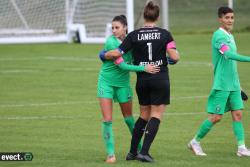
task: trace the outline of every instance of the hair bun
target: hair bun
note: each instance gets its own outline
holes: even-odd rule
[[[146,6],[150,9],[153,9],[155,7],[155,3],[153,1],[149,1]]]

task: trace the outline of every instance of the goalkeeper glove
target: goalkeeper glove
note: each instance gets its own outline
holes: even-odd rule
[[[243,91],[241,89],[241,97],[243,101],[247,101],[248,99],[248,98],[247,94]]]
[[[167,60],[168,64],[173,65],[177,63],[177,61],[175,61],[169,57],[167,57]]]
[[[108,51],[103,50],[101,52],[100,50],[99,57],[102,62],[105,61],[105,53]]]

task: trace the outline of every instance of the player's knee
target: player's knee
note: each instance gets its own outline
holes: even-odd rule
[[[132,111],[125,111],[127,112],[122,112],[124,119],[125,117],[129,117],[133,116]]]
[[[221,121],[222,117],[222,115],[213,115],[213,117],[209,120],[211,120],[213,124],[215,124]]]
[[[233,120],[236,121],[241,121],[242,119],[242,112],[240,111],[233,111],[232,114]]]

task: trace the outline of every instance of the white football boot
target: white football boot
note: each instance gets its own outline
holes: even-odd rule
[[[206,156],[207,154],[203,152],[202,147],[201,149],[200,143],[196,141],[193,139],[189,142],[188,147],[189,149],[193,151],[195,155],[200,156]]]
[[[239,146],[237,153],[236,152],[237,156],[242,157],[242,156],[249,157],[250,155],[250,150],[245,147],[246,148],[240,148]]]

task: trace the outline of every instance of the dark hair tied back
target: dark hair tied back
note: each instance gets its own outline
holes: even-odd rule
[[[153,22],[157,20],[159,16],[160,10],[160,8],[158,4],[154,1],[149,1],[146,5],[144,9],[144,19],[148,21],[153,21]]]
[[[118,15],[120,16],[115,16],[112,21],[112,22],[117,21],[121,23],[122,25],[127,26],[127,19],[125,15]]]

